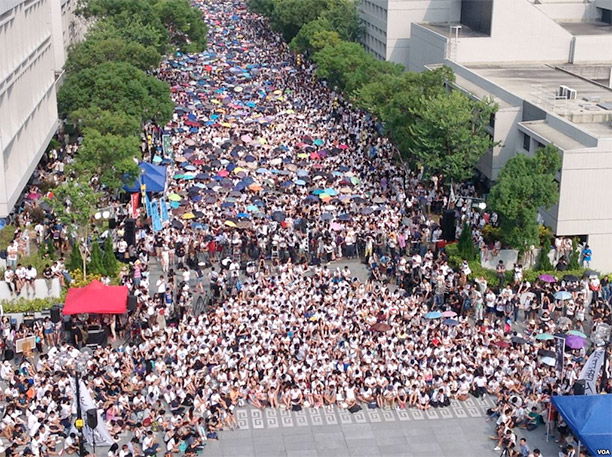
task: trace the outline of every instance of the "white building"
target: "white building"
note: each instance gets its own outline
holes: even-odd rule
[[[73,41],[83,35],[84,25],[73,15],[77,0],[1,0],[0,5],[0,148],[2,152],[0,163],[0,217],[6,217],[15,204],[58,126],[56,94],[57,81],[61,75],[67,48]]]
[[[424,65],[441,62],[444,57],[461,62],[529,62],[580,63],[612,59],[612,0],[362,0],[359,8],[365,27],[364,46],[378,57],[403,64],[410,70],[421,71]]]

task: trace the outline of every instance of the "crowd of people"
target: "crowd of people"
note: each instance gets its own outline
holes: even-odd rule
[[[442,186],[443,176],[425,180],[420,172],[397,164],[395,147],[379,132],[375,120],[316,79],[313,66],[305,61],[297,62],[280,36],[271,33],[267,23],[238,0],[198,1],[210,30],[208,50],[196,55],[174,55],[162,64],[156,75],[170,84],[177,107],[172,121],[166,126],[147,125],[143,138],[144,160],[167,165],[172,216],[160,231],[153,231],[141,207],[132,243],[127,238],[124,219],[135,210],[113,202],[120,223],[112,232],[118,257],[126,263],[120,278],[138,299],[137,308],[127,317],[106,320],[115,344],[93,350],[82,374],[115,440],[108,457],[195,454],[220,430],[237,428],[235,409],[241,405],[292,409],[337,407],[351,409],[359,404],[374,408],[438,408],[473,396],[492,395],[499,403],[490,413],[499,426],[495,439],[513,456],[538,456],[511,432],[517,426],[532,429],[554,418],[547,413],[551,395],[571,393],[589,347],[566,348],[563,373],[550,360],[555,340],[542,337],[572,330],[586,334],[610,320],[609,289],[596,278],[563,278],[529,283],[516,273],[513,281],[490,284],[482,277],[469,281],[469,265],[452,269],[443,248],[442,230],[433,213],[447,207],[454,208],[459,226],[466,222],[474,226],[475,242],[481,242],[479,230],[497,216],[475,211],[470,199],[477,192],[469,183],[460,188],[461,200],[453,201]],[[38,324],[39,359],[0,366],[5,408],[0,433],[10,444],[6,455],[19,455],[24,446],[34,457],[75,453],[78,439],[70,425],[75,414],[73,372],[81,352],[62,341],[63,328],[47,321]],[[368,266],[369,278],[360,278],[349,268],[328,262],[361,258]],[[205,312],[193,313],[195,292],[207,296]],[[2,322],[3,336],[13,340],[21,336],[8,322]],[[162,150],[162,134],[172,134],[172,153]],[[50,234],[61,248],[64,228],[51,229]],[[163,274],[153,281],[150,265],[158,261]],[[62,177],[57,157],[46,172]],[[64,277],[61,263],[52,274]]]

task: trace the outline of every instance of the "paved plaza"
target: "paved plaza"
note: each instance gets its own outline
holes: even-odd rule
[[[481,401],[471,398],[465,402],[453,402],[452,407],[424,412],[412,409],[404,411],[374,409],[352,414],[344,410],[326,408],[321,410],[308,409],[303,411],[239,409],[237,413],[240,430],[220,432],[220,441],[209,440],[203,455],[213,457],[334,457],[355,456],[452,457],[498,456],[501,452],[493,451],[496,443],[488,438],[494,431],[493,423],[486,420],[485,412],[492,400]],[[545,428],[541,427],[537,430],[518,434],[527,438],[531,448],[539,447],[545,457],[556,456],[558,449],[553,440],[547,444],[545,438]]]

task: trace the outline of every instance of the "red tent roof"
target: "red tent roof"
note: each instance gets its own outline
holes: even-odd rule
[[[65,304],[63,310],[63,314],[67,315],[87,313],[108,314],[121,314],[127,311],[128,288],[125,286],[107,286],[97,280],[93,280],[89,285],[79,288],[70,288],[67,294]]]

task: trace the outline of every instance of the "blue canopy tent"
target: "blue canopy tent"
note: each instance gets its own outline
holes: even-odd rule
[[[128,184],[124,185],[123,189],[128,192],[139,192],[142,184],[146,185],[146,192],[162,192],[165,190],[166,182],[166,166],[153,165],[153,164],[146,162],[139,162],[140,175],[133,184],[129,185]]]
[[[554,405],[575,435],[587,448],[590,454],[594,456],[601,455],[609,455],[612,450],[612,394],[604,395],[553,396],[552,400]],[[606,450],[607,454],[602,454],[602,450]]]

